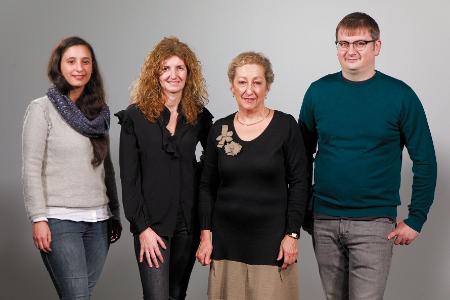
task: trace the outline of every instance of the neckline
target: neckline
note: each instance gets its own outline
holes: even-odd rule
[[[161,121],[161,127],[163,131],[171,137],[173,137],[177,136],[178,131],[186,124],[186,120],[181,110],[180,104],[177,110],[178,114],[176,122],[176,125],[173,134],[172,133],[167,127],[168,124],[170,120],[171,111],[165,106],[158,119]]]
[[[376,80],[380,76],[380,72],[376,70],[375,69],[375,74],[371,77],[365,80],[359,81],[353,81],[346,78],[344,76],[342,72],[341,70],[339,73],[338,72],[340,78],[345,84],[353,86],[364,86],[370,84]]]
[[[278,117],[278,111],[274,109],[272,118],[269,122],[265,129],[257,136],[254,138],[250,140],[244,140],[240,137],[235,128],[234,123],[234,119],[235,113],[234,113],[230,116],[231,118],[231,128],[233,132],[233,133],[238,140],[243,143],[250,143],[255,141],[261,138],[268,130],[271,126],[275,118]]]

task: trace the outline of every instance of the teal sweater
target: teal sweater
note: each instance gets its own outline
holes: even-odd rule
[[[399,192],[401,175],[402,151],[405,145],[413,164],[413,180],[411,202],[408,216],[404,223],[420,233],[433,200],[436,180],[436,161],[432,139],[423,108],[417,96],[411,88],[403,82],[377,71],[371,79],[361,82],[352,82],[343,78],[341,72],[328,75],[311,84],[305,95],[301,109],[299,122],[305,135],[306,146],[311,157],[315,152],[314,167],[313,206],[315,214],[337,217],[396,217],[400,199]]]

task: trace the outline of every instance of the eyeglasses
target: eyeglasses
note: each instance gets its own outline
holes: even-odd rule
[[[373,40],[367,40],[369,41],[363,40],[359,40],[351,42],[345,41],[336,41],[335,43],[339,51],[348,51],[350,47],[350,45],[353,45],[354,49],[358,51],[363,51],[366,47],[368,43],[375,42],[376,40],[377,39]]]

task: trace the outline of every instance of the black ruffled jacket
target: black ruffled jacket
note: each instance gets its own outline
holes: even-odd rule
[[[155,123],[149,122],[141,111],[134,105],[130,105],[127,109],[116,113],[122,127],[120,137],[120,173],[122,188],[122,198],[125,215],[130,223],[130,231],[134,234],[139,234],[150,226],[158,235],[171,237],[175,228],[178,209],[181,204],[188,229],[192,230],[197,222],[197,209],[199,166],[195,155],[196,147],[199,141],[205,150],[208,133],[211,126],[213,115],[204,107],[195,125],[187,124],[185,118],[180,113],[176,128],[175,135],[171,136],[166,128],[171,114],[166,108]]]

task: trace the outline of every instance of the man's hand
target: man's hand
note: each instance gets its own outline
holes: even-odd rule
[[[417,237],[420,234],[402,221],[399,222],[397,222],[397,226],[396,227],[388,236],[388,240],[394,239],[394,244],[397,245],[408,245],[414,241]]]

